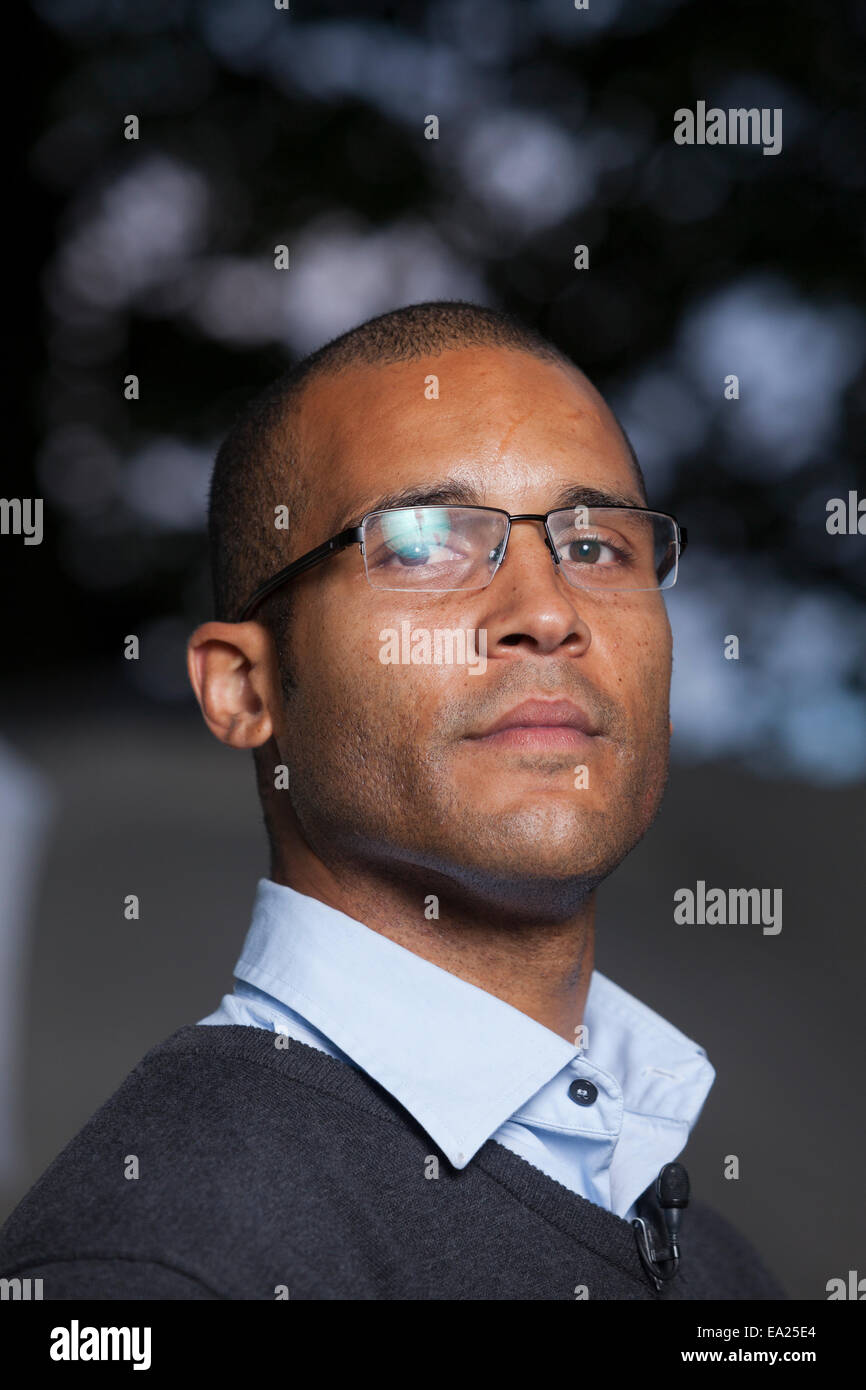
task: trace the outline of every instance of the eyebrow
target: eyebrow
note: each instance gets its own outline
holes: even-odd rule
[[[338,529],[344,529],[367,513],[388,510],[400,507],[418,507],[430,505],[453,506],[476,506],[491,505],[482,501],[482,492],[471,484],[449,476],[431,484],[410,486],[383,494],[365,505],[362,512],[360,504],[343,514]],[[608,506],[646,509],[639,498],[616,492],[589,487],[581,484],[561,482],[559,493],[555,493],[548,510],[567,509],[575,506],[600,507]]]

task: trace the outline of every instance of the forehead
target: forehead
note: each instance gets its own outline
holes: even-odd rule
[[[320,515],[358,517],[381,494],[409,486],[435,484],[440,477],[458,478],[478,490],[480,502],[515,510],[546,510],[546,496],[567,480],[633,497],[638,506],[641,501],[625,441],[604,399],[577,370],[510,349],[471,347],[397,363],[353,365],[338,374],[312,378],[303,394],[298,419],[299,460],[312,509]]]

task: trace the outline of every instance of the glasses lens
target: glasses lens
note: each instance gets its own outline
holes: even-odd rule
[[[368,580],[373,587],[393,590],[444,591],[485,587],[491,580],[498,565],[507,531],[507,520],[503,514],[472,508],[428,506],[384,511],[372,514],[364,521],[364,556]]]
[[[549,524],[564,576],[573,586],[614,591],[647,590],[672,587],[676,580],[678,551],[676,525],[672,519],[659,513],[629,508],[595,508],[580,506],[551,514]]]

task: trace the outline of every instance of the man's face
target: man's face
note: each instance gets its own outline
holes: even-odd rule
[[[367,583],[361,551],[354,545],[295,581],[288,661],[297,684],[272,716],[280,757],[290,768],[292,806],[306,841],[323,860],[362,863],[423,884],[437,870],[471,899],[566,915],[621,861],[653,821],[667,776],[671,635],[663,598],[656,592],[602,592],[572,587],[553,564],[541,523],[514,523],[504,560],[488,588],[437,593],[376,590]],[[515,513],[547,513],[567,486],[581,485],[642,503],[621,434],[602,399],[578,374],[517,351],[468,347],[419,361],[355,368],[341,376],[313,379],[303,398],[299,434],[310,507],[291,539],[291,559],[362,517],[388,492],[452,479],[476,489],[475,502]],[[384,664],[381,634],[408,621],[411,631],[462,628],[486,633],[486,670],[463,664]],[[479,737],[500,715],[533,698],[571,700],[587,714],[594,735]],[[438,376],[439,400],[425,398],[425,377]]]

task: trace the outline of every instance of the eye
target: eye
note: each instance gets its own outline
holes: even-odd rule
[[[597,536],[583,536],[577,539],[565,542],[562,546],[563,558],[574,563],[591,565],[621,563],[628,559],[628,552],[611,541]]]
[[[398,548],[393,546],[380,553],[380,557],[377,562],[381,565],[395,561],[402,566],[413,566],[427,564],[430,558],[430,548],[419,540],[413,543]]]
[[[400,567],[410,567],[424,565],[440,565],[466,559],[466,549],[460,544],[459,539],[449,538],[448,544],[419,540],[397,547],[392,544],[380,550],[374,561],[379,567],[393,565]]]

